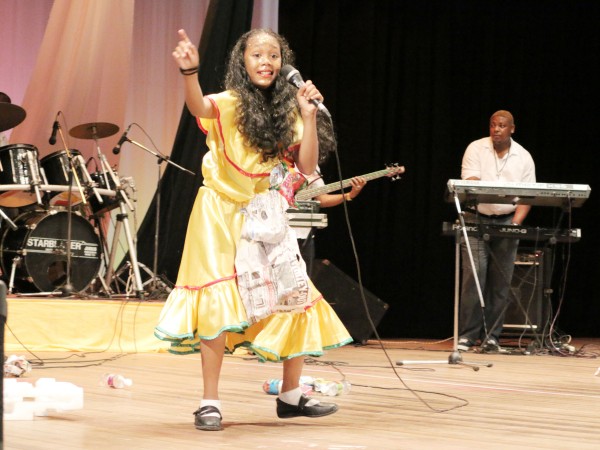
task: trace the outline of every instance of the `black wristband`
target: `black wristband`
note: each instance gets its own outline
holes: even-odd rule
[[[186,76],[192,75],[198,73],[199,67],[195,67],[186,69],[179,68],[180,73]]]

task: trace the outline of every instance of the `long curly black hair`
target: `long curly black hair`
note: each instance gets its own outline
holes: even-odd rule
[[[281,52],[281,66],[294,64],[294,54],[285,38],[269,29],[254,29],[247,32],[238,39],[229,56],[225,78],[225,88],[232,91],[237,97],[239,103],[237,109],[236,122],[238,129],[245,139],[248,146],[255,148],[263,154],[263,160],[267,160],[278,156],[294,142],[294,125],[299,114],[299,108],[296,98],[296,88],[291,85],[281,76],[266,90],[256,87],[251,81],[246,70],[244,59],[244,54],[249,39],[260,34],[266,34],[273,37],[278,41]],[[331,152],[335,151],[337,142],[331,121],[320,112],[317,116],[317,126],[319,145],[319,163],[324,162]]]

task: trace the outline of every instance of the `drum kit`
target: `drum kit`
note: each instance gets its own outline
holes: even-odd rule
[[[56,130],[60,132],[64,148],[39,159],[38,148],[29,144],[13,144],[0,147],[0,261],[3,279],[7,284],[9,293],[16,292],[22,295],[70,295],[76,293],[83,295],[104,294],[109,297],[122,294],[119,282],[127,285],[125,296],[134,295],[143,298],[144,290],[134,244],[129,226],[127,210],[135,211],[127,191],[134,188],[131,177],[120,179],[101,152],[98,140],[115,134],[120,130],[117,125],[102,122],[81,124],[68,131],[73,138],[94,140],[100,164],[95,173],[89,173],[81,151],[68,147],[56,120],[53,135],[55,141]],[[128,244],[128,266],[134,283],[123,283],[113,268],[121,226],[124,228]],[[25,119],[26,114],[23,108],[9,103],[0,103],[0,133],[15,127]],[[105,215],[120,207],[112,244],[109,248],[103,227]]]

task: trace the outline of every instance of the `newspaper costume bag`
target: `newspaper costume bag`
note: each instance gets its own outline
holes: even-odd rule
[[[236,254],[235,266],[236,266],[238,288],[250,325],[274,313],[281,312],[304,312],[311,304],[311,297],[306,265],[300,254],[296,236],[288,223],[286,213],[289,204],[284,195],[279,190],[271,189],[267,193],[256,195],[242,211],[245,216],[245,220]],[[290,176],[285,167],[278,166],[277,175]],[[278,186],[291,183],[274,183]]]
[[[286,211],[287,207],[287,203],[283,197],[275,190],[269,190],[268,192],[256,195],[242,211],[245,217],[245,221],[243,226],[241,235],[242,239],[271,243],[276,243],[281,241],[285,235],[287,224]]]

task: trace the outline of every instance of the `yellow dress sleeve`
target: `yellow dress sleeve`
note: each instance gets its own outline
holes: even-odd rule
[[[235,123],[235,118],[237,99],[231,91],[225,91],[220,93],[207,96],[217,109],[217,119],[197,118],[200,127],[207,136],[206,141],[209,151],[203,158],[202,170],[205,186],[210,187],[239,202],[245,202],[252,198],[256,193],[263,192],[269,188],[269,175],[272,169],[281,162],[277,157],[263,162],[261,153],[246,145],[243,138]],[[303,130],[302,120],[299,116],[296,125],[296,137],[294,146],[299,144]]]

